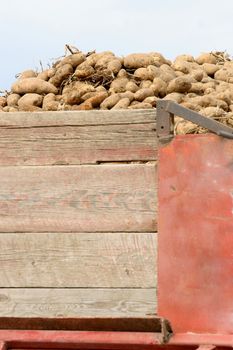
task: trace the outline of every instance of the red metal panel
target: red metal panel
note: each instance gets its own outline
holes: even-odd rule
[[[161,343],[161,339],[160,334],[139,332],[104,332],[82,331],[78,332],[70,331],[20,331],[8,330],[0,331],[0,345],[2,339],[6,343],[0,349],[24,349],[28,348],[41,349],[116,349],[133,349],[151,349]]]
[[[115,350],[119,349],[132,350],[195,350],[201,344],[204,350],[204,345],[215,344],[219,350],[225,348],[225,350],[232,348],[233,342],[233,335],[187,334],[177,334],[170,339],[168,343],[162,345],[160,336],[156,333],[138,332],[96,332],[62,331],[36,331],[0,330],[0,350],[17,349],[81,349],[85,350],[92,349]],[[209,347],[205,350],[210,350]]]
[[[183,333],[188,332],[233,334],[233,141],[222,138],[212,134],[203,135],[184,135],[175,137],[173,141],[159,150],[159,286],[158,301],[159,315],[168,319],[171,323],[173,331]]]

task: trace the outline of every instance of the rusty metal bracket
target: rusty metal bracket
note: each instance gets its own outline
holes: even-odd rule
[[[233,139],[233,128],[229,127],[210,118],[204,116],[194,111],[188,109],[172,101],[166,100],[159,100],[157,103],[157,135],[161,143],[165,143],[169,142],[174,135],[174,115],[179,116],[200,126],[207,129],[212,132],[218,135],[229,139]]]

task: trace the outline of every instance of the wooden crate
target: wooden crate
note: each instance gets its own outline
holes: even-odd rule
[[[156,279],[157,226],[156,219],[157,197],[157,173],[156,169],[157,151],[155,110],[141,111],[126,111],[51,112],[35,113],[0,113],[0,248],[0,317],[34,317],[123,316],[143,316],[156,314]]]

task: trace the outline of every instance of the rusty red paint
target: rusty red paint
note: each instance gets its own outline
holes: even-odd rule
[[[158,303],[159,315],[170,320],[174,332],[184,332],[232,334],[233,330],[233,141],[222,138],[212,134],[203,135],[184,135],[175,137],[173,141],[159,150],[159,267]]]
[[[122,349],[133,350],[196,350],[200,344],[204,349],[204,345],[216,344],[216,349],[228,349],[232,348],[233,340],[233,335],[187,334],[177,334],[170,338],[169,342],[161,345],[161,339],[159,335],[155,333],[139,332],[101,332],[57,331],[34,331],[0,330],[0,350],[17,349],[72,349],[86,349],[120,350]]]
[[[181,345],[185,347],[193,346],[197,347],[198,343],[203,350],[204,348],[207,350],[207,347],[217,347],[217,349],[221,347],[227,347],[232,348],[233,342],[233,334],[208,334],[182,333],[178,333],[173,335],[170,339],[168,345],[171,346],[171,350],[173,346],[181,346]]]
[[[0,344],[2,339],[5,347],[0,350],[11,349],[35,348],[38,349],[128,349],[149,349],[161,343],[160,335],[155,333],[125,332],[99,332],[83,331],[79,332],[71,331],[21,331],[8,330],[0,331]]]

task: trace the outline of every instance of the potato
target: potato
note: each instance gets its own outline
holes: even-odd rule
[[[167,84],[160,78],[154,78],[153,83],[150,87],[153,91],[156,96],[163,97],[166,95],[167,91]]]
[[[190,76],[196,80],[197,82],[201,82],[204,76],[204,73],[202,69],[195,69],[190,71]]]
[[[43,110],[48,111],[54,111],[58,110],[59,104],[58,100],[57,102],[56,99],[56,95],[51,93],[44,96],[42,107]]]
[[[155,62],[155,60],[152,55],[143,53],[136,53],[134,54],[130,54],[124,58],[124,66],[129,69],[136,69],[149,66],[149,65],[153,65]]]
[[[28,93],[26,94],[18,100],[18,106],[20,111],[36,111],[41,110],[41,109],[37,107],[41,107],[43,99],[44,98],[40,95],[35,93]]]
[[[19,79],[23,79],[28,78],[37,77],[37,73],[35,71],[31,70],[28,70],[21,72],[18,78]]]
[[[122,69],[118,72],[117,77],[118,78],[128,78],[128,74],[126,70],[124,69]]]
[[[228,69],[224,67],[215,72],[214,77],[215,79],[223,81],[232,83],[233,81],[233,69]]]
[[[71,64],[65,64],[56,70],[56,71],[55,75],[49,79],[49,83],[53,84],[54,86],[59,87],[63,81],[67,79],[69,76],[73,74],[73,68]]]
[[[53,68],[45,70],[37,75],[37,78],[47,81],[55,74],[56,70]]]
[[[233,113],[229,112],[231,113],[227,113],[226,118],[227,116],[227,124],[231,127],[233,127]]]
[[[217,85],[216,86],[216,91],[219,92],[223,92],[228,91],[231,95],[232,100],[233,98],[233,84],[232,84],[225,82],[219,81],[221,82]]]
[[[204,93],[205,89],[204,84],[200,82],[195,82],[197,83],[193,83],[192,82],[191,87],[189,91],[193,93],[198,94],[200,95]]]
[[[91,66],[85,66],[87,67],[80,69],[79,67],[81,66],[78,66],[74,73],[74,76],[78,78],[79,79],[85,79],[91,76],[95,73],[95,69]]]
[[[212,81],[207,82],[203,84],[204,89],[206,92],[206,89],[210,88],[215,89],[216,87],[216,82],[212,80]]]
[[[162,54],[158,52],[150,52],[149,55],[153,57],[154,61],[154,63],[153,64],[157,66],[161,66],[163,64],[170,64],[170,61],[166,60]]]
[[[197,63],[201,65],[205,63],[217,64],[217,60],[215,56],[211,53],[204,53],[202,54],[195,59]]]
[[[120,60],[116,58],[110,61],[109,62],[107,66],[107,69],[111,71],[112,73],[116,75],[121,69],[122,65]]]
[[[150,64],[147,68],[147,70],[149,74],[149,79],[153,81],[154,78],[162,76],[160,75],[162,74],[166,75],[166,73],[159,68],[155,66],[151,65]]]
[[[141,81],[141,82],[139,86],[140,90],[142,88],[150,88],[152,84],[152,81],[150,80],[145,80]]]
[[[83,62],[85,61],[86,57],[86,55],[80,52],[77,53],[73,54],[72,54],[66,57],[60,61],[60,63],[55,67],[57,68],[61,68],[63,66],[68,64],[72,66],[74,69]]]
[[[101,53],[92,52],[85,54],[79,52],[70,55],[55,63],[52,68],[46,69],[40,73],[30,70],[23,72],[18,80],[13,84],[12,89],[2,100],[0,97],[0,110],[9,111],[10,108],[23,110],[21,105],[25,102],[27,110],[81,110],[99,109],[150,108],[156,107],[157,100],[161,98],[167,100],[171,100],[196,111],[207,108],[218,108],[226,113],[233,113],[233,60],[227,59],[220,61],[218,53],[204,53],[195,59],[190,55],[180,55],[172,62],[168,60],[158,52],[131,54],[123,58],[115,55],[111,51],[99,52]],[[194,132],[202,132],[202,128],[196,128]],[[36,98],[33,94],[40,95],[40,99]],[[20,106],[18,109],[18,101],[20,101]]]
[[[18,107],[4,106],[6,107],[2,107],[2,111],[5,112],[18,112],[19,111]]]
[[[59,102],[55,101],[49,101],[44,105],[43,105],[42,109],[46,111],[55,111],[59,110]]]
[[[199,112],[201,108],[201,106],[200,106],[195,103],[193,103],[188,101],[184,101],[180,103],[183,107],[193,110],[197,112]]]
[[[175,119],[175,123],[174,130],[175,134],[179,134],[182,135],[194,133],[197,129],[197,125],[193,124],[192,122],[179,119],[178,118],[178,122],[177,120],[177,116]]]
[[[193,62],[189,62],[190,64],[190,68],[191,66],[192,71],[199,70],[203,71],[203,67],[196,62],[195,61]]]
[[[198,97],[198,95],[196,93],[190,92],[189,93],[183,94],[185,101],[191,98]]]
[[[145,98],[150,96],[154,96],[154,91],[150,88],[143,88],[145,89],[140,89],[136,92],[135,92],[134,96],[135,100],[140,101],[138,102],[142,102]]]
[[[120,100],[121,98],[119,93],[115,94],[113,94],[108,97],[105,99],[103,101],[100,105],[100,108],[103,109],[110,109],[114,107]]]
[[[165,64],[163,64],[158,70],[160,74],[156,76],[160,78],[167,83],[174,79],[175,77],[176,79],[176,74],[174,70],[169,66]]]
[[[81,99],[81,95],[78,88],[71,88],[67,85],[68,86],[65,86],[62,92],[62,102],[63,102],[67,105],[80,104],[82,100]]]
[[[139,103],[130,105],[128,108],[131,109],[149,109],[153,108],[151,104],[150,103],[140,102]]]
[[[202,100],[205,100],[205,98],[208,98],[208,105],[206,105],[206,107],[208,106],[215,107],[219,107],[223,109],[224,110],[228,111],[228,104],[223,100],[218,98],[218,94],[214,93],[212,94],[211,94],[203,96]],[[207,97],[204,96],[209,96]]]
[[[81,89],[86,85],[86,83],[81,81],[78,81],[74,80],[76,81],[72,81],[69,83],[64,85],[63,89],[62,90],[62,94],[66,94],[74,90]]]
[[[176,77],[184,76],[185,74],[183,72],[179,71],[175,71]]]
[[[93,53],[86,58],[86,59],[90,65],[95,66],[98,60],[99,60],[103,57],[110,56],[115,57],[114,53],[110,51],[104,51],[102,52],[97,53],[95,52]]]
[[[40,79],[47,81],[49,80],[49,78],[47,72],[48,71],[44,71],[40,73],[39,73],[37,77]]]
[[[188,74],[190,72],[191,68],[188,62],[181,60],[177,60],[172,64],[172,68],[176,71],[179,71],[185,74]]]
[[[96,96],[99,92],[95,91],[91,91],[93,92],[88,92],[82,95],[81,98],[81,99],[83,102],[91,98],[92,97]]]
[[[132,82],[134,81],[129,81],[126,85],[126,91],[130,91],[134,93],[135,92],[139,89],[139,88],[136,83]]]
[[[224,110],[218,107],[208,107],[204,108],[200,110],[200,114],[202,114],[202,115],[207,117],[218,118],[223,116],[227,113]]]
[[[64,104],[72,105],[76,105],[81,103],[82,102],[81,95],[80,91],[76,90],[74,90],[68,93],[63,94],[62,97],[63,95],[63,101],[66,103]]]
[[[151,79],[151,75],[147,69],[148,68],[140,68],[136,69],[134,73],[134,77],[137,79],[145,80],[153,80],[153,78]]]
[[[204,107],[206,107],[211,106],[214,102],[212,101],[216,100],[209,94],[207,95],[201,96],[200,99],[201,99],[200,101],[200,105]]]
[[[94,108],[99,107],[102,102],[108,97],[108,93],[106,92],[98,92],[96,95],[86,100],[83,104],[87,104],[87,105],[91,104],[93,109]]]
[[[106,88],[103,86],[100,85],[96,87],[95,90],[99,92],[107,92]]]
[[[222,92],[216,93],[216,98],[224,101],[229,105],[231,105],[232,101],[232,96],[230,92],[229,91],[226,91]]]
[[[123,98],[115,104],[115,106],[111,109],[126,109],[130,104],[130,100],[126,97],[127,98]]]
[[[71,107],[72,110],[92,110],[93,108],[93,106],[91,102],[88,102],[86,101],[84,102],[78,106],[75,106],[77,105]]]
[[[150,65],[146,68],[138,68],[134,73],[134,77],[137,79],[145,80],[149,80],[154,81],[152,80],[156,77],[158,77],[162,74],[161,73],[165,74],[165,72],[163,72],[158,68],[154,66]]]
[[[166,100],[170,100],[173,101],[177,103],[181,103],[184,97],[184,95],[180,93],[173,92],[173,93],[168,94],[162,99]]]
[[[109,91],[115,93],[121,92],[125,92],[126,90],[126,86],[129,81],[127,78],[115,78],[117,79],[113,80],[110,86],[110,87]]]
[[[215,89],[209,87],[205,89],[204,93],[206,94],[210,94],[216,91],[215,90]]]
[[[174,79],[168,84],[167,91],[169,93],[174,92],[178,92],[182,93],[187,92],[190,90],[192,85],[190,81],[190,78],[184,77],[178,77]]]
[[[68,89],[70,88],[63,89],[63,94],[62,94],[64,102],[69,105],[73,105],[80,104],[82,101],[82,96],[87,93],[90,92],[95,92],[95,88],[92,85],[84,83],[79,84],[73,85],[73,88]]]
[[[123,98],[128,98],[130,101],[131,103],[134,99],[134,95],[135,97],[134,93],[130,92],[131,91],[127,91],[123,93],[120,93],[120,97]]]
[[[194,57],[192,55],[182,54],[183,55],[179,55],[175,58],[175,62],[178,61],[194,62]]]
[[[15,106],[16,107],[10,106],[9,107],[9,112],[18,112],[19,110],[19,108]]]
[[[109,63],[114,60],[117,59],[114,54],[110,53],[107,53],[98,58],[97,63],[96,61],[95,68],[98,69],[107,69]]]
[[[58,92],[57,88],[52,84],[41,79],[37,78],[27,78],[18,80],[12,85],[11,90],[14,93],[21,95],[29,93],[41,94],[45,94],[52,93],[57,94]]]
[[[202,66],[207,75],[212,77],[220,68],[221,67],[215,64],[208,63],[204,63]]]
[[[190,103],[192,105],[198,106],[198,108],[205,107],[209,106],[211,100],[208,95],[204,96],[198,96],[191,98],[185,98],[184,101],[182,103],[183,106],[183,103],[184,102]]]
[[[158,97],[154,96],[150,96],[146,98],[143,100],[143,103],[148,103],[152,105],[152,107],[156,107],[156,104],[159,99]]]
[[[174,74],[167,73],[165,72],[161,72],[161,74],[157,77],[161,79],[166,83],[168,83],[175,78],[176,78],[175,72]]]
[[[18,100],[19,100],[21,96],[18,94],[13,93],[13,94],[8,95],[7,98],[7,105],[9,106],[13,106],[11,107],[17,106],[18,102]],[[1,101],[0,104],[1,106]]]
[[[7,98],[2,96],[0,96],[0,105],[1,107],[5,107],[7,104]]]
[[[161,71],[172,75],[173,75],[174,79],[175,78],[175,74],[173,69],[172,68],[172,67],[167,64],[163,64],[159,67],[160,73]]]
[[[218,107],[224,110],[224,111],[228,111],[229,107],[228,109],[228,104],[223,100],[217,98],[215,101],[216,102],[212,105]]]

